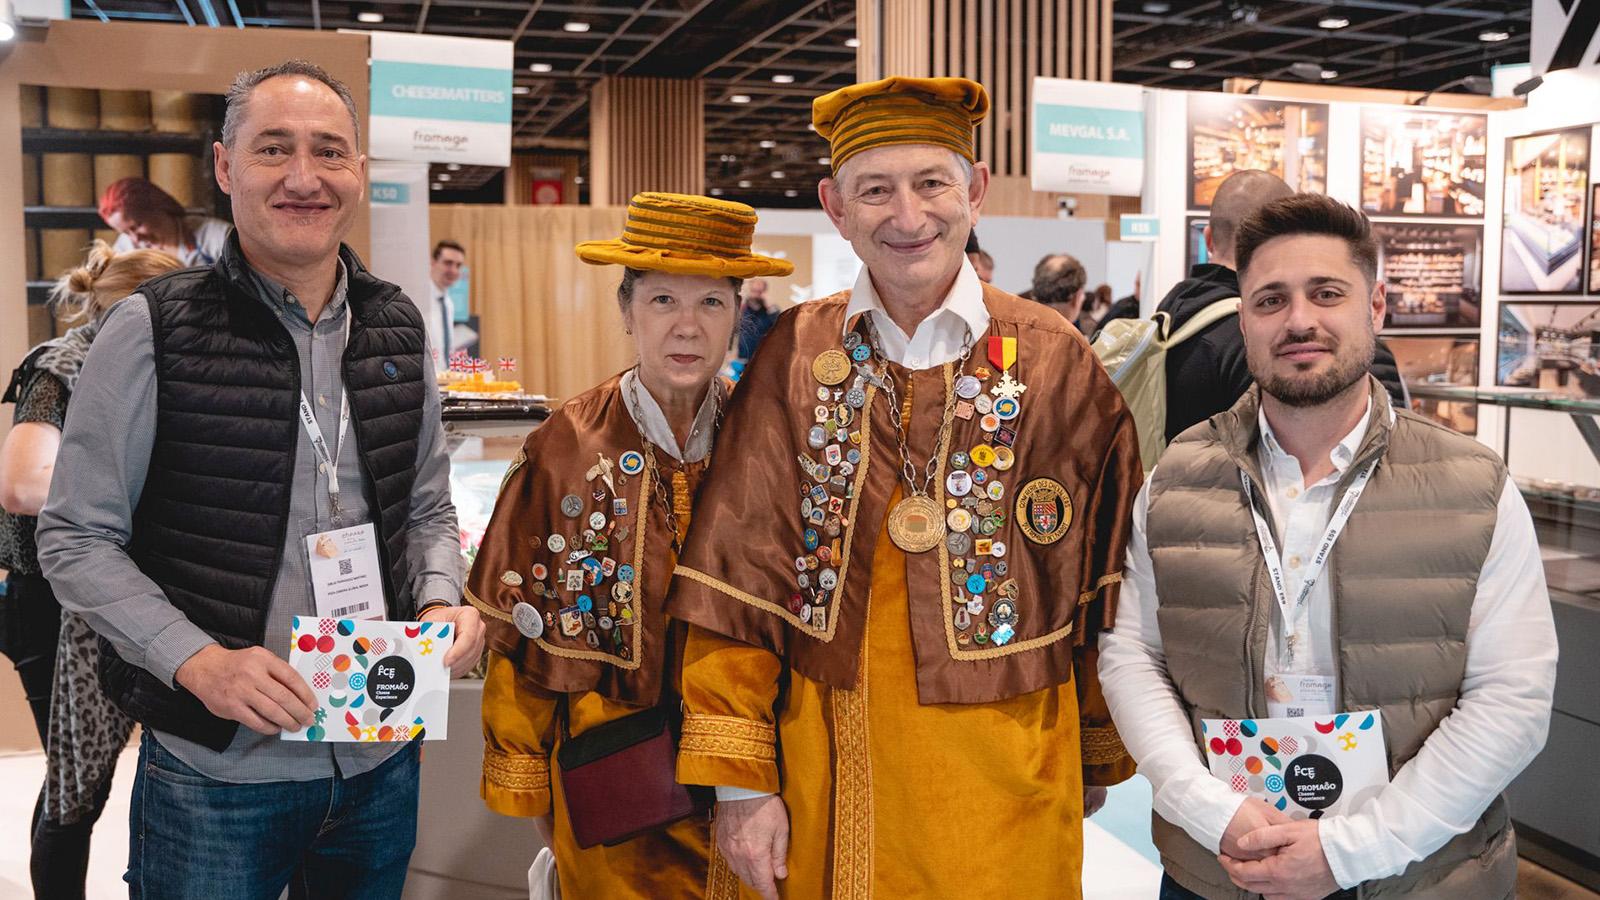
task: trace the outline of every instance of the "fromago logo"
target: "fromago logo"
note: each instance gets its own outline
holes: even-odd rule
[[[1533,30],[1530,55],[1533,73],[1537,75],[1567,69],[1600,67],[1600,53],[1595,49],[1596,38],[1600,31],[1600,0],[1535,0],[1533,11]]]

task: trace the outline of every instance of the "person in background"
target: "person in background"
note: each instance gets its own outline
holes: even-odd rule
[[[465,249],[454,240],[441,240],[433,247],[430,266],[430,289],[428,305],[421,310],[427,328],[435,369],[447,367],[453,344],[454,303],[448,292],[462,277],[466,260]]]
[[[239,76],[229,89],[220,142],[213,144],[216,182],[231,198],[237,226],[215,266],[181,270],[147,282],[110,312],[81,373],[63,429],[58,467],[73,477],[53,479],[37,532],[40,563],[63,607],[83,617],[101,638],[100,683],[110,700],[144,727],[131,807],[128,884],[139,900],[275,898],[292,882],[318,897],[399,900],[416,839],[420,746],[408,741],[357,743],[282,740],[327,715],[305,680],[287,661],[293,618],[333,612],[315,599],[306,546],[337,528],[362,528],[380,577],[369,591],[337,597],[347,615],[450,624],[457,636],[439,664],[460,676],[478,663],[484,638],[477,609],[461,606],[462,562],[436,387],[428,369],[426,333],[416,306],[397,286],[375,277],[343,242],[365,202],[367,167],[354,100],[346,87],[316,65],[294,59]]]
[[[34,348],[15,371],[1,402],[16,404],[12,427],[0,451],[0,567],[8,571],[4,609],[4,653],[13,660],[23,683],[47,761],[47,776],[34,813],[30,869],[36,897],[44,900],[84,898],[91,832],[107,801],[116,758],[128,741],[133,723],[108,701],[96,681],[99,647],[93,633],[79,616],[63,612],[41,570],[34,541],[37,516],[49,490],[68,406],[86,355],[110,308],[145,280],[181,267],[180,261],[166,252],[146,249],[119,254],[99,240],[92,245],[85,264],[60,277],[52,293],[51,305],[60,320],[82,323]]]
[[[751,278],[743,283],[743,307],[741,311],[736,334],[737,340],[737,359],[746,362],[752,358],[757,347],[776,321],[781,311],[777,303],[768,296],[769,283],[763,278]]]
[[[969,261],[981,282],[990,283],[993,277],[994,263],[992,256],[982,249],[974,228],[968,235],[964,251]]]
[[[175,198],[149,180],[139,177],[129,177],[117,181],[108,186],[100,199],[98,213],[108,226],[120,233],[112,249],[119,253],[143,248],[160,249],[179,259],[184,266],[210,266],[219,259],[232,227],[228,222],[213,217],[191,216]]]
[[[1527,506],[1499,455],[1475,440],[1390,404],[1386,391],[1369,372],[1386,308],[1386,286],[1376,279],[1378,249],[1365,215],[1322,195],[1296,194],[1265,204],[1239,226],[1236,259],[1244,293],[1238,323],[1255,383],[1231,409],[1185,431],[1166,451],[1137,497],[1116,628],[1101,639],[1100,675],[1119,731],[1154,790],[1153,837],[1166,871],[1161,900],[1382,896],[1430,900],[1513,897],[1518,867],[1514,832],[1502,791],[1542,748],[1549,730],[1558,644],[1538,541]],[[1313,718],[1319,724],[1356,710],[1377,710],[1383,731],[1338,734],[1342,750],[1369,739],[1385,757],[1382,783],[1344,782],[1340,789],[1355,801],[1327,816],[1292,820],[1280,806],[1242,795],[1210,772],[1197,739],[1205,719]],[[1283,765],[1299,772],[1302,755]]]
[[[1086,271],[1076,258],[1066,254],[1052,254],[1041,259],[1034,269],[1030,299],[1043,304],[1054,310],[1076,327],[1085,300]]]
[[[1113,303],[1113,293],[1110,285],[1103,283],[1086,293],[1084,302],[1075,323],[1081,332],[1087,336],[1095,333],[1101,318],[1107,314]]]
[[[1096,333],[1112,320],[1122,318],[1138,318],[1140,300],[1142,292],[1142,271],[1136,271],[1131,294],[1119,299],[1111,305],[1097,321],[1093,330],[1084,333],[1089,334]]]
[[[1240,296],[1238,275],[1234,269],[1236,236],[1242,221],[1268,203],[1295,193],[1281,178],[1261,170],[1239,170],[1223,181],[1215,194],[1204,236],[1210,262],[1199,264],[1160,301],[1156,311],[1170,314],[1173,332],[1211,303]],[[1230,315],[1208,326],[1192,338],[1169,349],[1166,355],[1167,404],[1166,438],[1170,441],[1188,427],[1230,408],[1253,383],[1237,318]],[[1380,339],[1371,369],[1398,405],[1408,405],[1393,354]]]
[[[467,584],[466,596],[487,618],[490,648],[482,709],[485,746],[481,792],[489,808],[503,815],[533,817],[553,854],[562,896],[574,900],[712,897],[711,838],[704,814],[655,823],[645,834],[601,845],[587,826],[597,816],[612,819],[642,798],[630,785],[671,786],[674,778],[670,758],[658,770],[630,772],[631,782],[607,787],[568,774],[561,763],[606,734],[661,715],[677,718],[686,626],[662,612],[673,566],[690,521],[692,497],[708,466],[730,386],[716,375],[739,316],[740,278],[790,275],[793,264],[749,252],[757,216],[751,207],[707,197],[649,192],[634,196],[622,239],[578,244],[577,255],[589,264],[625,266],[616,297],[628,339],[638,349],[638,364],[570,400],[529,435],[503,486]],[[583,551],[605,544],[591,559],[611,565],[589,569],[577,591],[558,576],[583,535]],[[676,223],[672,239],[654,239],[647,223],[667,216]]]

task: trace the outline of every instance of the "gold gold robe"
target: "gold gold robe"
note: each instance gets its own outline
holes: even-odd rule
[[[736,395],[718,445],[723,455],[698,495],[696,519],[667,608],[691,624],[684,669],[685,724],[679,759],[679,781],[780,792],[791,820],[787,898],[1076,896],[1081,884],[1083,785],[1114,785],[1134,770],[1117,737],[1096,678],[1094,636],[1112,621],[1131,507],[1142,477],[1130,415],[1081,335],[1048,310],[990,288],[984,291],[992,325],[969,364],[914,372],[891,366],[902,395],[913,460],[939,457],[932,495],[944,509],[967,508],[945,485],[950,474],[1002,445],[1013,452],[1004,471],[987,465],[983,482],[1000,481],[1002,503],[984,506],[1004,555],[983,557],[964,541],[906,555],[887,536],[887,513],[903,495],[893,428],[881,391],[870,385],[841,429],[860,454],[840,486],[838,465],[817,459],[809,428],[820,417],[817,357],[840,348],[846,297],[807,303],[780,318]],[[957,417],[950,440],[939,444],[941,413],[956,378],[983,368],[985,392],[1001,385],[1005,373],[1027,384],[1024,413],[1004,437],[990,423]],[[811,497],[815,484],[825,487],[827,515],[755,514],[766,498]],[[1004,373],[984,359],[990,337],[1014,337],[1015,361]],[[824,592],[813,578],[820,571],[834,572]]]
[[[658,484],[647,470],[626,474],[644,448],[616,377],[567,403],[529,436],[507,476],[466,586],[469,600],[486,611],[491,652],[483,702],[485,752],[481,791],[488,807],[505,815],[530,817],[554,814],[554,851],[563,895],[570,898],[687,898],[704,896],[711,854],[707,819],[697,816],[613,847],[578,848],[570,828],[559,772],[551,763],[559,747],[563,706],[572,736],[659,703],[677,704],[686,627],[667,618],[661,608],[675,559],[661,492],[668,491],[679,531],[687,530],[692,494],[706,463],[679,464],[661,451],[653,456],[662,473]],[[518,602],[530,603],[541,618],[544,633],[530,640],[507,619]],[[574,569],[585,574],[572,590],[561,573]],[[594,573],[583,567],[589,559],[604,560]],[[559,551],[551,550],[552,534],[560,536]],[[590,610],[579,609],[580,597],[589,598]],[[573,560],[572,553],[585,551],[588,558]]]

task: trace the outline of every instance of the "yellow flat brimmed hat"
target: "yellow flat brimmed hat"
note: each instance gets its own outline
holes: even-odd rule
[[[986,90],[977,82],[963,78],[916,78],[895,76],[877,81],[847,86],[813,100],[813,124],[816,132],[831,144],[831,164],[834,174],[849,157],[876,147],[897,144],[930,144],[951,149],[970,162],[975,162],[973,129],[989,114],[990,102]]]
[[[630,202],[622,237],[616,240],[590,241],[577,244],[576,253],[584,262],[597,265],[620,265],[635,269],[678,274],[741,278],[790,275],[795,267],[790,262],[750,252],[758,215],[749,205],[696,195],[647,192],[636,194]]]

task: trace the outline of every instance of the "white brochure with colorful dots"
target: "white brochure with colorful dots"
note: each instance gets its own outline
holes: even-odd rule
[[[1204,750],[1211,773],[1239,793],[1258,798],[1296,820],[1353,813],[1381,791],[1389,782],[1381,714],[1374,710],[1313,717],[1248,719],[1204,719],[1202,725]]]
[[[282,733],[283,740],[321,742],[383,742],[446,739],[450,673],[443,661],[455,638],[452,623],[320,618],[296,616],[292,621],[290,664],[307,682],[317,699],[314,724],[300,731]]]

